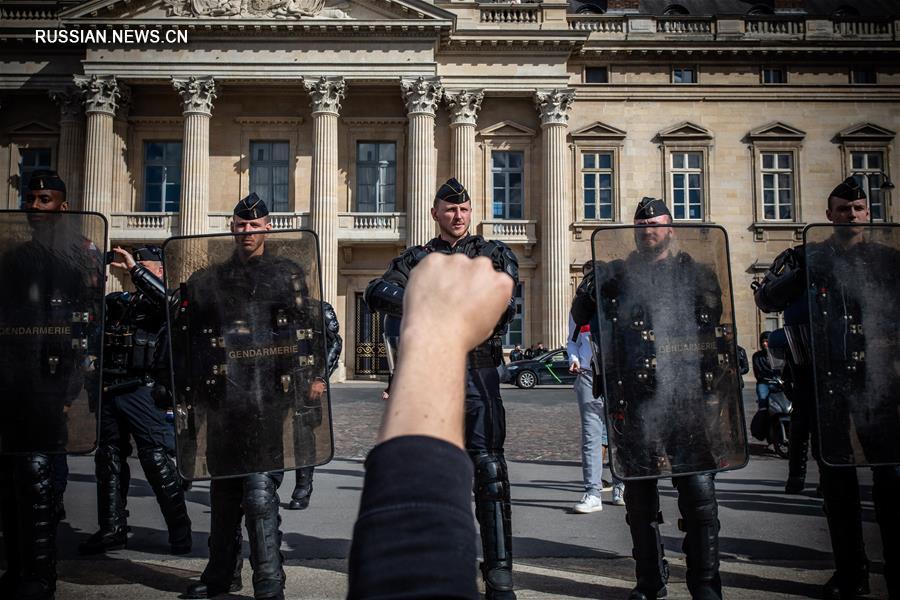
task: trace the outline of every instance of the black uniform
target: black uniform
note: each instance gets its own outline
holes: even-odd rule
[[[502,362],[502,341],[496,335],[469,353],[465,408],[465,444],[475,466],[475,484],[476,516],[480,525],[484,559],[482,567],[488,598],[514,598],[512,582],[511,512],[508,473],[503,451],[505,436],[505,413],[500,395],[499,376],[496,367]],[[365,299],[370,309],[396,316],[402,315],[403,295],[411,270],[430,253],[437,252],[448,254],[460,253],[470,257],[488,256],[498,271],[505,272],[518,284],[518,262],[513,252],[504,243],[488,241],[478,235],[467,235],[452,246],[441,238],[436,237],[423,246],[411,247],[394,260],[382,277],[372,281],[366,290]],[[500,332],[516,313],[512,303],[495,331]]]
[[[103,390],[101,405],[99,445],[94,459],[97,482],[99,530],[79,547],[81,553],[90,554],[124,546],[127,540],[127,496],[131,477],[127,459],[132,450],[129,438],[134,438],[142,468],[158,502],[169,531],[169,543],[174,554],[184,554],[191,550],[191,523],[187,512],[182,484],[172,459],[175,453],[174,432],[163,410],[155,405],[151,392],[155,383],[168,383],[157,374],[165,371],[159,363],[166,319],[165,310],[170,299],[161,281],[144,266],[137,264],[130,273],[137,292],[115,292],[107,295],[104,345]],[[138,255],[138,260],[161,260],[155,253],[145,258]],[[151,249],[141,249],[149,254]]]
[[[70,442],[67,410],[77,401],[83,388],[92,384],[85,367],[93,357],[88,354],[88,339],[97,334],[92,324],[99,321],[102,307],[87,298],[101,299],[102,257],[93,243],[52,212],[31,220],[33,239],[13,249],[0,259],[0,311],[4,325],[47,327],[67,331],[54,334],[4,331],[3,366],[0,370],[0,507],[8,568],[0,581],[0,596],[33,600],[53,597],[56,585],[56,531],[61,514],[63,485],[53,485],[62,475],[53,471],[65,466],[65,453]],[[31,189],[65,190],[56,174],[35,174],[30,184]],[[73,311],[82,317],[75,321]]]
[[[816,426],[815,380],[811,363],[810,324],[807,290],[811,287],[830,290],[823,301],[828,303],[829,327],[843,328],[862,317],[857,306],[833,281],[806,282],[805,263],[808,253],[817,253],[816,262],[822,264],[838,254],[855,255],[867,268],[866,273],[886,277],[896,277],[899,258],[896,251],[863,241],[849,250],[839,251],[828,242],[789,249],[778,256],[755,292],[756,305],[765,312],[784,311],[785,328],[790,347],[785,366],[785,375],[794,409],[791,421],[791,474],[793,478],[805,476],[806,441],[811,431],[813,440],[813,455],[818,462],[821,488],[837,572],[824,587],[824,598],[853,598],[868,591],[868,562],[863,543],[860,498],[856,469],[849,466],[830,466],[821,459],[819,433],[831,448],[850,456],[849,421],[853,418],[868,462],[879,462],[886,456],[896,457],[898,440],[877,431],[864,431],[863,424],[840,399],[853,393],[863,385],[863,380],[836,365],[835,373],[840,377],[826,384],[837,392],[834,407],[844,415],[820,416],[821,431]],[[885,572],[890,598],[900,598],[900,466],[874,466],[872,494],[884,548]],[[894,408],[873,421],[887,430],[897,431],[896,401],[894,396]],[[835,344],[853,337],[840,330],[829,336]],[[829,348],[836,356],[844,353],[845,348]]]

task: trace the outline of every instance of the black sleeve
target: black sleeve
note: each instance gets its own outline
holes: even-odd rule
[[[167,295],[166,290],[162,281],[141,264],[136,264],[130,271],[131,278],[137,290],[144,294],[151,302],[158,306],[163,307],[167,299]]]
[[[572,302],[571,313],[576,326],[581,327],[590,323],[593,318],[596,311],[595,296],[595,275],[593,270],[586,274],[578,288],[575,297]]]
[[[397,316],[402,316],[403,298],[410,272],[427,253],[421,246],[408,249],[399,256],[393,259],[387,271],[379,278],[372,280],[367,287],[364,295],[364,299],[370,310]]]
[[[354,529],[349,559],[349,599],[376,598],[413,598],[477,599],[475,529],[471,506],[473,471],[471,460],[463,450],[438,439],[421,436],[403,436],[375,446],[366,459],[366,472],[359,513]]]
[[[504,242],[488,241],[479,249],[479,255],[486,256],[491,259],[494,269],[500,272],[505,273],[511,277],[514,283],[514,291],[519,282],[519,275],[518,260],[514,252]],[[513,295],[508,302],[507,308],[494,330],[495,335],[502,333],[506,327],[516,316],[516,307],[515,298]]]
[[[767,313],[783,311],[795,300],[802,295],[806,283],[805,272],[805,248],[801,246],[796,248],[790,248],[779,254],[773,262],[772,266],[766,273],[761,282],[754,282],[753,288],[755,303],[760,310]]]

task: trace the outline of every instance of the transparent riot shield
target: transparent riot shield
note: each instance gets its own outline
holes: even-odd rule
[[[592,237],[597,314],[591,330],[600,360],[608,417],[612,470],[623,479],[655,478],[740,468],[748,462],[748,451],[741,398],[727,236],[721,227],[653,225],[597,229]]]
[[[900,226],[895,224],[833,225],[809,225],[804,232],[806,265],[809,296],[811,354],[816,384],[817,415],[821,456],[827,464],[837,466],[900,465],[900,351]]]
[[[96,445],[99,404],[105,274],[104,249],[108,224],[101,214],[78,212],[0,211],[0,383],[0,452],[5,454],[50,453],[89,453]]]
[[[247,233],[170,238],[163,246],[167,288],[179,291],[178,308],[169,315],[171,361],[175,409],[176,441],[179,471],[190,480],[224,478],[259,472],[289,470],[328,463],[333,453],[330,402],[326,383],[328,372],[317,237],[310,230],[262,231]]]
[[[397,364],[399,349],[401,317],[387,314],[383,316],[382,335],[389,371],[392,376],[395,371]]]

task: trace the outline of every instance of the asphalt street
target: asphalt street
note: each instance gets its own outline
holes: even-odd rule
[[[519,598],[626,598],[633,581],[631,546],[623,508],[607,504],[602,512],[586,515],[572,513],[572,506],[581,496],[580,441],[578,411],[571,388],[547,387],[526,391],[503,387],[508,423],[507,451],[512,488],[515,567]],[[717,476],[720,512],[722,571],[726,598],[816,598],[831,573],[831,554],[820,500],[815,494],[816,468],[811,462],[806,493],[787,497],[783,492],[787,463],[754,443],[748,467]],[[96,507],[92,457],[73,457],[66,501],[67,517],[60,527],[59,600],[113,598],[122,599],[177,598],[205,566],[209,526],[208,483],[196,483],[188,493],[189,510],[194,526],[194,551],[186,557],[169,556],[164,523],[136,459],[131,459],[132,477],[129,502],[131,534],[127,549],[92,558],[78,557],[77,545],[96,529]],[[336,459],[316,471],[312,503],[306,511],[282,510],[288,598],[337,599],[346,594],[346,560],[363,480],[363,461],[376,436],[381,414],[380,383],[351,383],[334,385],[333,406]],[[668,480],[659,484],[665,522],[661,528],[671,567],[670,598],[687,598],[675,492]],[[871,474],[862,469],[865,533],[872,569],[872,598],[887,598],[882,577],[881,545],[871,503]],[[244,590],[227,598],[253,598],[249,562],[244,560]],[[294,483],[290,473],[279,493],[285,507]],[[748,392],[744,400],[748,407],[756,407]]]

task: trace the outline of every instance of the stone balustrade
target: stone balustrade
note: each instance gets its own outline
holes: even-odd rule
[[[371,241],[376,242],[390,241],[401,242],[406,238],[406,213],[371,213],[347,212],[345,213],[338,213],[337,236],[339,240],[363,242]]]
[[[522,4],[516,3],[502,4],[498,3],[486,5],[480,8],[479,13],[479,19],[482,24],[494,24],[498,25],[513,24],[524,24],[526,25],[537,24],[541,22],[542,10],[540,4]]]
[[[711,35],[715,33],[715,20],[711,18],[699,17],[656,17],[656,29],[657,33],[667,35]]]

